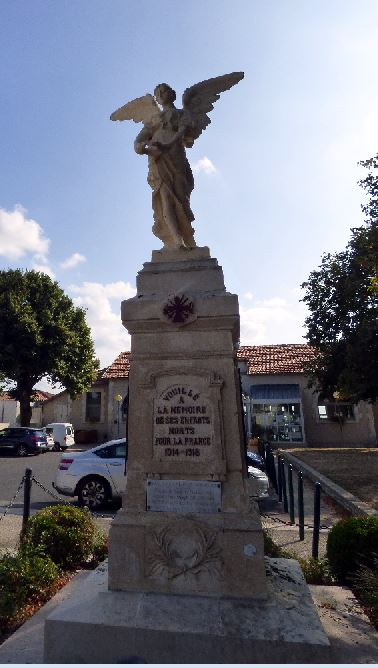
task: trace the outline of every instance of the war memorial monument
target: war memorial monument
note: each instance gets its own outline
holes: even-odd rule
[[[45,661],[49,663],[121,663],[133,656],[150,663],[302,663],[327,662],[329,645],[297,561],[264,558],[261,520],[247,474],[236,351],[239,340],[238,297],[226,291],[222,269],[207,247],[196,247],[190,198],[194,183],[186,152],[210,123],[209,113],[222,93],[241,81],[244,75],[238,71],[201,82],[185,90],[181,110],[175,107],[176,94],[168,84],[159,84],[151,94],[129,102],[112,114],[111,121],[132,120],[144,124],[134,143],[135,153],[148,156],[148,182],[152,190],[153,232],[164,244],[137,275],[137,296],[122,302],[122,322],[131,335],[131,360],[129,382],[128,454],[126,487],[121,508],[110,528],[108,568],[103,564],[47,619],[45,627]]]

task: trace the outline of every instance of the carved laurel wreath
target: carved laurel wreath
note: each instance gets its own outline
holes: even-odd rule
[[[179,576],[189,574],[194,576],[204,573],[220,578],[223,565],[220,548],[216,545],[216,541],[218,532],[188,519],[182,518],[166,524],[160,531],[151,531],[152,539],[148,557],[148,575],[154,577],[164,576],[172,580]],[[184,546],[188,546],[186,551]]]

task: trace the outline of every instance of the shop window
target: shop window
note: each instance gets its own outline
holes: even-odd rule
[[[262,436],[273,442],[303,442],[303,431],[301,413],[301,404],[297,402],[256,403],[252,403],[252,432]]]
[[[101,422],[101,392],[86,392],[86,422]]]
[[[318,410],[319,420],[322,422],[335,422],[356,421],[356,416],[355,407],[353,403],[339,402],[324,402],[318,405]]]

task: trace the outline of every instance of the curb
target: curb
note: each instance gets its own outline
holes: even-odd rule
[[[324,492],[335,500],[340,505],[345,508],[354,515],[359,515],[378,516],[378,512],[366,503],[356,497],[304,462],[293,455],[281,451],[280,455],[297,470],[302,472],[303,474],[314,482],[319,482]]]

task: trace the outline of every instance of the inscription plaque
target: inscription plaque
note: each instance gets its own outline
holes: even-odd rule
[[[173,512],[181,514],[195,513],[214,513],[221,512],[221,482],[178,480],[147,480],[147,510],[158,512]]]
[[[177,384],[166,387],[154,401],[153,424],[153,457],[160,460],[203,461],[211,458],[214,441],[213,406],[208,396],[193,385],[185,384]]]

